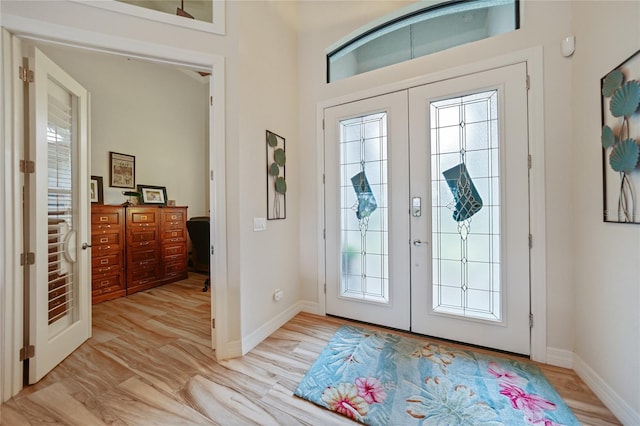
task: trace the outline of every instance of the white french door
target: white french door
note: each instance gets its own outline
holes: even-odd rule
[[[29,326],[29,343],[33,348],[29,363],[28,383],[35,383],[84,342],[91,335],[91,288],[89,272],[90,253],[83,244],[89,241],[88,219],[89,215],[88,186],[88,93],[82,86],[36,48],[30,47],[28,57],[29,68],[33,73],[33,82],[29,83],[29,140],[26,157],[35,163],[34,172],[25,176],[27,239],[28,251],[34,253],[33,265],[27,266]]]
[[[326,313],[444,338],[524,354],[530,353],[529,304],[529,205],[526,64],[522,63],[417,87],[404,91],[325,109],[325,151],[326,264],[327,272]],[[378,146],[370,123],[378,123],[387,138]],[[381,236],[380,251],[376,244],[377,236]]]
[[[412,300],[412,331],[423,334],[524,354],[530,353],[529,304],[529,205],[526,64],[522,63],[415,88],[409,91],[411,157],[410,166],[412,199],[421,199],[427,204],[421,215],[411,214],[412,240],[427,242],[422,244],[412,244],[411,262]]]
[[[409,259],[409,217],[405,208],[409,192],[407,168],[408,162],[407,97],[404,91],[329,108],[325,112],[325,147],[326,269],[327,273],[326,302],[326,313],[407,330],[410,326]]]

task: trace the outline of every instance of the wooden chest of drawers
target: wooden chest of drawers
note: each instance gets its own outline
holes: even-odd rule
[[[125,246],[124,238],[125,220],[124,207],[118,206],[92,205],[91,215],[92,293],[93,304],[120,297],[126,294],[124,254]]]
[[[187,207],[144,206],[123,207],[119,206],[92,206],[92,279],[94,303],[137,292],[171,282],[187,278],[187,233],[186,229]],[[119,233],[114,232],[117,222],[122,224]]]

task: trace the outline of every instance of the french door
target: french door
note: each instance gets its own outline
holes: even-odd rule
[[[523,63],[413,88],[404,91],[325,109],[327,280],[326,303],[327,313],[443,338],[524,354],[530,352],[529,305],[529,207],[526,65]],[[379,144],[367,131],[375,121],[385,135]],[[374,241],[381,240],[380,251]]]
[[[25,357],[29,359],[28,383],[36,383],[91,335],[91,288],[89,272],[89,252],[83,244],[89,240],[88,228],[89,206],[88,193],[88,94],[85,89],[39,50],[31,46],[28,55],[28,67],[33,73],[33,80],[29,85],[29,142],[25,150],[27,159],[34,162],[34,170],[25,177],[25,201],[26,253],[33,253],[33,265],[25,266],[27,286],[25,297],[29,314],[28,343],[25,349]]]

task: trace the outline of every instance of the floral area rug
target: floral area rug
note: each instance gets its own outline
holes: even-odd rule
[[[491,426],[538,425],[543,426],[580,424],[573,414],[543,375],[537,366],[529,363],[489,356],[470,351],[453,349],[426,341],[403,337],[392,333],[377,332],[351,326],[341,326],[296,389],[295,395],[364,424],[375,425],[482,425]]]

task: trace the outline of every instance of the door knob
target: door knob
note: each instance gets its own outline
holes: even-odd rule
[[[417,247],[422,245],[426,245],[428,243],[424,242],[420,241],[422,240],[417,239],[415,240],[413,240],[412,244]]]
[[[82,249],[85,250],[90,247],[91,247],[93,246],[89,244],[85,242],[85,243],[82,244]]]

